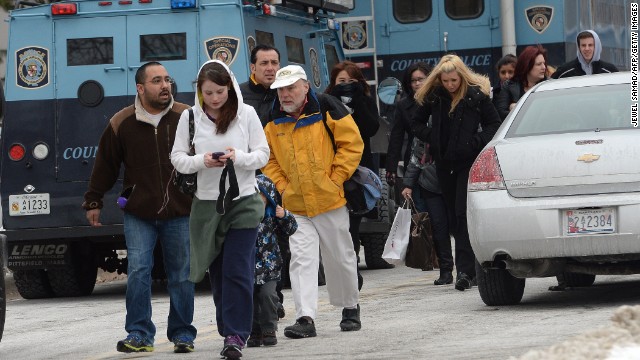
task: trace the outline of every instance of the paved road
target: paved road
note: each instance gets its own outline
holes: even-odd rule
[[[436,287],[432,285],[438,271],[425,272],[401,267],[395,269],[363,271],[365,282],[361,295],[363,330],[352,333],[341,333],[338,326],[341,311],[327,304],[326,287],[321,287],[316,339],[288,340],[279,332],[279,343],[276,347],[246,349],[244,359],[387,359],[398,358],[421,359],[507,359],[512,356],[517,357],[534,348],[544,348],[585,331],[608,324],[615,308],[625,304],[636,304],[640,298],[640,276],[599,276],[594,286],[560,293],[548,292],[546,288],[554,283],[554,278],[528,280],[522,305],[508,307],[487,307],[482,302],[476,289],[460,293],[451,286]],[[0,359],[174,359],[182,357],[190,359],[217,359],[222,342],[215,329],[213,303],[207,290],[197,292],[195,324],[199,331],[195,353],[183,355],[172,354],[172,345],[165,338],[168,297],[158,285],[153,300],[154,320],[159,329],[154,354],[122,354],[115,351],[115,341],[123,337],[125,281],[121,280],[97,285],[91,297],[37,300],[14,300],[9,302],[6,328],[0,347]],[[286,318],[282,320],[281,328],[295,322],[290,290],[285,290]]]

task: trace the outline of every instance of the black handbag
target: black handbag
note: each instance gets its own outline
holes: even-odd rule
[[[181,173],[176,170],[176,174],[174,178],[173,183],[183,193],[192,196],[195,194],[197,187],[197,172],[190,174],[185,174]],[[193,110],[191,107],[189,110],[189,136],[190,150],[189,155],[195,155],[195,149],[193,144],[194,132],[194,115]]]

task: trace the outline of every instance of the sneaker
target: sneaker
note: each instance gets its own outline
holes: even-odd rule
[[[285,310],[282,303],[280,302],[278,302],[277,305],[277,311],[278,319],[281,319],[285,317]]]
[[[468,276],[468,275],[464,273],[460,273],[457,280],[456,281],[455,285],[455,289],[462,291],[469,289],[473,286],[474,286],[476,282],[475,278],[472,278]]]
[[[178,336],[173,339],[174,347],[174,353],[189,353],[194,351],[194,344],[193,340],[187,337],[183,336]]]
[[[125,339],[118,341],[117,346],[117,351],[120,352],[130,353],[131,352],[153,352],[154,348],[153,344],[151,344],[144,340],[139,336],[135,334],[129,334]]]
[[[263,345],[266,346],[273,346],[277,344],[277,340],[276,333],[275,331],[268,331],[262,334]]]
[[[261,333],[256,333],[252,332],[249,338],[246,343],[247,347],[260,347],[263,343],[263,337]]]
[[[294,325],[286,327],[284,330],[284,335],[289,338],[297,339],[301,338],[314,337],[316,336],[316,331],[315,326],[313,321],[309,322],[306,318],[302,317],[298,319]]]
[[[340,327],[342,331],[357,331],[361,329],[360,312],[360,308],[359,303],[356,309],[350,309],[344,308],[342,312],[342,320],[340,323]]]
[[[225,337],[223,349],[220,354],[223,357],[227,359],[238,359],[242,357],[242,349],[245,345],[243,340],[237,335],[230,335]]]

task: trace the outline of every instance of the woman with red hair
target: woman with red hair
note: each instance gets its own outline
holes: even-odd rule
[[[495,102],[501,120],[504,120],[521,97],[531,88],[538,83],[547,79],[546,67],[547,59],[546,55],[547,51],[540,45],[529,46],[524,49],[518,57],[513,77],[505,83]]]

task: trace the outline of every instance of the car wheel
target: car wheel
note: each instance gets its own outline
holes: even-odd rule
[[[501,269],[496,269],[484,268],[476,261],[476,276],[478,289],[481,297],[484,303],[489,306],[510,305],[518,304],[521,300],[524,292],[525,284],[525,279],[516,278],[510,274],[507,270]]]
[[[587,287],[592,285],[595,281],[596,275],[590,274],[577,273],[569,272],[565,272],[563,273],[565,281],[567,287]]]

